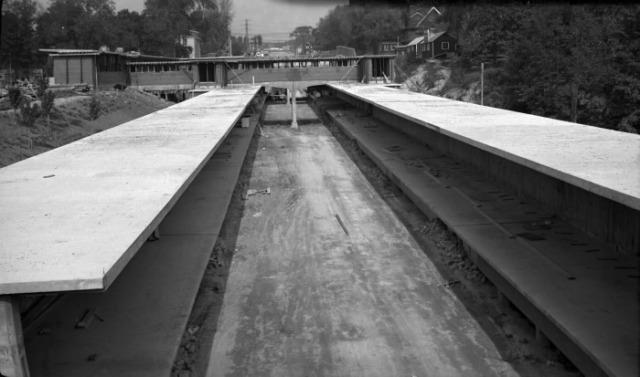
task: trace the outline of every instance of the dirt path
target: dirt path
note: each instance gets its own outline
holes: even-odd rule
[[[265,127],[259,143],[249,187],[258,190],[269,187],[272,194],[259,194],[248,197],[240,224],[235,252],[212,350],[208,376],[511,376],[518,375],[502,358],[496,347],[465,307],[451,291],[446,282],[394,213],[373,188],[323,125],[311,125],[294,132],[286,127]]]

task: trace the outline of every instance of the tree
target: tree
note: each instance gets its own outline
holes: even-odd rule
[[[46,117],[47,121],[47,126],[51,125],[50,124],[50,115],[53,110],[54,106],[55,98],[56,97],[54,92],[48,90],[42,95],[41,102],[41,109],[42,115]]]
[[[101,45],[112,45],[116,42],[112,29],[116,25],[115,8],[113,0],[53,0],[46,12],[38,20],[38,31],[40,38],[39,43],[41,47],[97,49]]]
[[[376,6],[363,7],[359,6],[339,6],[335,8],[326,16],[321,19],[314,33],[314,43],[318,49],[327,50],[335,49],[337,45],[344,45],[356,48],[359,53],[376,53],[380,42],[386,40],[396,40],[403,27],[403,7]]]
[[[116,47],[123,47],[127,52],[132,50],[136,51],[141,50],[143,45],[143,16],[137,12],[124,9],[118,12],[115,16],[113,31],[114,38]]]
[[[9,0],[4,7],[2,15],[2,37],[0,43],[0,64],[3,66],[10,66],[14,69],[27,69],[32,68],[38,64],[38,60],[36,54],[36,33],[35,26],[37,13],[41,10],[35,0]]]
[[[245,38],[241,36],[232,36],[231,38],[232,46],[232,50],[233,54],[237,56],[240,55],[244,55],[246,47]]]
[[[484,62],[491,68],[486,97],[500,98],[502,106],[514,110],[585,123],[597,126],[630,130],[637,122],[636,110],[640,104],[640,6],[555,4],[530,6],[497,6],[485,4],[481,6],[459,6],[454,10],[462,19],[455,25],[459,38],[461,66],[466,72]]]
[[[289,36],[294,39],[294,45],[296,52],[299,48],[303,55],[307,53],[307,47],[311,40],[312,36],[313,27],[309,26],[297,26],[294,30]]]

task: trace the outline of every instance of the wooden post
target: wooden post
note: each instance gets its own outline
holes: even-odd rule
[[[292,81],[292,92],[291,96],[292,100],[292,119],[291,128],[296,129],[298,129],[297,116],[296,100],[296,96],[295,81]]]
[[[372,76],[373,67],[372,64],[372,59],[370,58],[365,58],[366,59],[363,59],[364,70],[363,68],[364,74],[364,82],[368,84],[369,83],[371,82]]]
[[[18,305],[14,298],[10,296],[0,296],[0,375],[8,377],[29,377],[29,371],[22,333],[22,327]]]

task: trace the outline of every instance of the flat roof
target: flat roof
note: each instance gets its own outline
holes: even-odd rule
[[[53,57],[58,57],[65,56],[63,57],[82,56],[95,56],[104,54],[121,56],[132,59],[152,59],[156,60],[161,59],[165,61],[170,61],[174,62],[181,58],[175,58],[160,56],[139,54],[139,53],[108,51],[85,49],[39,49],[40,52],[49,53]]]
[[[128,62],[127,65],[149,65],[186,63],[213,62],[239,63],[252,62],[278,62],[301,61],[313,61],[336,60],[358,60],[364,58],[394,58],[397,56],[393,55],[371,55],[349,56],[304,57],[298,56],[288,56],[274,57],[270,56],[264,57],[212,57],[190,58],[181,58],[177,60],[169,61],[139,62]]]
[[[0,169],[0,295],[7,294],[106,289],[123,269],[179,198],[203,166],[220,145],[260,88],[247,86],[214,90],[189,100]]]
[[[484,150],[604,197],[634,209],[640,210],[640,135],[606,129],[485,106],[375,85],[343,84],[333,83],[330,87],[433,130]]]

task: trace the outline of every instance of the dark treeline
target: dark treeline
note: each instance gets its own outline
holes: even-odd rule
[[[312,32],[313,37],[312,41],[315,48],[319,50],[330,50],[339,45],[354,47],[359,54],[376,52],[380,41],[394,41],[399,37],[404,26],[404,8],[375,5],[366,7],[358,6],[338,6],[327,15],[321,19],[317,27]]]
[[[485,98],[488,105],[608,128],[637,132],[640,126],[640,5],[598,5],[594,4],[572,5],[558,3],[546,5],[514,6],[481,5],[450,7],[447,13],[451,31],[459,36],[460,50],[459,58],[453,62],[453,73],[460,75],[475,69],[484,61],[487,69]]]
[[[452,70],[451,85],[468,83],[469,79],[478,80],[480,63],[485,62],[485,104],[503,108],[598,126],[635,132],[640,128],[640,5],[610,5],[584,4],[572,5],[560,3],[499,5],[490,3],[467,4],[459,2],[439,7],[443,12],[441,23],[448,25],[448,31],[459,39],[459,54],[444,63]],[[408,40],[403,32],[408,15],[405,7],[386,8],[369,6],[365,7],[338,7],[320,21],[313,33],[313,45],[326,50],[340,44],[355,47],[360,54],[376,52],[380,41]]]
[[[187,56],[189,51],[180,43],[180,38],[186,36],[191,29],[200,32],[203,53],[215,52],[224,47],[228,40],[231,17],[231,0],[146,0],[142,13],[126,10],[116,12],[113,0],[53,0],[46,10],[34,0],[4,0],[2,8],[2,26],[0,64],[3,67],[31,68],[40,66],[42,57],[37,54],[38,48],[63,48],[96,49],[104,45],[112,48],[121,47],[126,51],[134,50],[145,54],[169,56]]]

